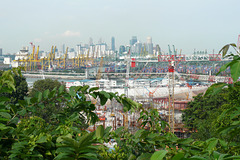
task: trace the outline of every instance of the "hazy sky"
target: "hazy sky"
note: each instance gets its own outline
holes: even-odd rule
[[[88,43],[90,36],[96,44],[101,37],[110,46],[111,37],[114,36],[116,40],[117,49],[122,44],[127,45],[132,36],[136,36],[142,42],[146,42],[147,36],[151,36],[154,44],[159,44],[162,49],[166,52],[168,51],[168,44],[174,44],[177,49],[182,49],[183,53],[189,54],[193,53],[194,49],[199,50],[219,51],[222,46],[228,43],[237,43],[238,34],[240,34],[240,22],[239,18],[240,12],[240,0],[0,0],[0,48],[3,48],[3,53],[14,53],[20,50],[24,46],[28,46],[30,41],[40,46],[40,50],[50,51],[52,45],[56,45],[61,50],[62,43],[67,46],[75,48],[76,44],[84,43]]]

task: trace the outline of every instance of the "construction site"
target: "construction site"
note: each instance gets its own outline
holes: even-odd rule
[[[116,57],[108,55],[100,56],[97,50],[92,50],[90,55],[90,49],[83,53],[76,53],[75,56],[70,56],[67,47],[65,53],[56,53],[56,46],[51,46],[51,51],[46,57],[39,57],[39,46],[35,47],[31,42],[32,51],[30,54],[25,47],[16,55],[15,59],[12,63],[12,67],[17,67],[21,66],[25,72],[25,76],[36,76],[49,75],[49,77],[60,79],[67,75],[69,79],[76,79],[73,81],[66,82],[66,87],[81,85],[88,85],[91,87],[97,87],[101,90],[122,94],[141,104],[145,108],[156,108],[161,118],[169,123],[168,131],[175,133],[178,137],[185,138],[192,132],[183,126],[182,121],[182,110],[187,109],[187,103],[193,99],[193,97],[200,93],[204,93],[211,84],[218,82],[232,83],[232,79],[228,76],[230,72],[225,72],[218,76],[214,76],[219,70],[222,65],[230,61],[232,59],[223,59],[220,54],[215,54],[197,53],[193,55],[185,55],[180,53],[173,47],[173,51],[169,48],[169,53],[165,54],[159,51],[157,55],[153,56],[146,56],[146,54],[139,54],[143,56],[133,56],[130,50],[122,57]],[[99,102],[95,101],[97,108],[96,112],[100,121],[94,126],[89,127],[90,131],[95,130],[96,126],[101,124],[105,127],[112,126],[113,130],[123,126],[133,132],[141,127],[138,121],[139,115],[139,111],[124,113],[122,106],[113,100],[108,102],[105,106],[101,106]],[[64,72],[67,71],[72,71],[75,69],[82,69],[83,73]]]

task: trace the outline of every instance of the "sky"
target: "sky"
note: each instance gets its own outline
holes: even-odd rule
[[[2,48],[4,53],[16,53],[24,46],[30,46],[30,42],[40,46],[40,50],[50,51],[52,44],[61,50],[63,44],[73,49],[78,44],[84,44],[89,42],[89,38],[92,37],[94,43],[98,42],[100,38],[110,46],[111,38],[114,35],[117,49],[121,45],[128,45],[132,36],[137,36],[138,40],[143,43],[146,42],[147,37],[151,36],[154,45],[159,44],[161,48],[164,52],[168,52],[168,45],[174,45],[178,50],[182,49],[182,54],[192,54],[194,50],[199,51],[218,52],[225,44],[232,43],[237,43],[238,37],[240,33],[240,23],[239,19],[240,11],[240,0],[0,0],[0,48]]]

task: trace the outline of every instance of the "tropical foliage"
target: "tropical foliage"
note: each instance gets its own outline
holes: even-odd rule
[[[15,84],[15,90],[10,93],[8,92],[4,92],[0,93],[0,97],[2,96],[9,97],[11,99],[10,103],[15,104],[20,100],[23,100],[25,96],[27,96],[28,89],[28,85],[26,81],[26,78],[20,74],[17,73],[17,71],[16,69],[14,73],[13,71],[13,77],[15,82],[14,86]],[[0,71],[0,76],[2,76],[3,72],[4,71]]]

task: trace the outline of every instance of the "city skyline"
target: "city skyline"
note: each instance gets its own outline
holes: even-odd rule
[[[175,45],[177,49],[182,49],[183,53],[190,54],[195,50],[205,50],[218,52],[222,46],[228,43],[237,43],[237,37],[240,32],[240,22],[235,18],[240,12],[238,8],[240,1],[236,0],[222,1],[212,0],[208,1],[202,0],[194,0],[196,1],[187,0],[179,1],[175,0],[163,1],[151,0],[147,1],[141,0],[133,0],[129,1],[125,0],[104,0],[100,1],[96,0],[87,1],[79,0],[80,1],[72,0],[67,1],[63,0],[55,0],[51,1],[43,0],[32,1],[28,0],[17,1],[17,0],[3,1],[0,7],[1,11],[0,16],[1,23],[0,28],[0,48],[2,48],[4,53],[16,53],[24,46],[29,46],[29,42],[33,42],[35,45],[39,45],[41,50],[49,51],[52,45],[56,45],[60,50],[63,43],[67,47],[74,48],[78,44],[87,44],[91,36],[95,45],[100,38],[110,46],[111,42],[111,37],[115,37],[115,46],[117,51],[121,45],[128,45],[131,38],[135,36],[143,43],[147,42],[147,37],[152,37],[153,45],[159,44],[163,51],[168,52],[168,44]]]

